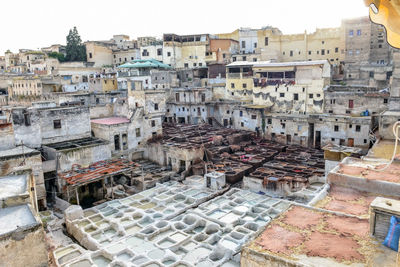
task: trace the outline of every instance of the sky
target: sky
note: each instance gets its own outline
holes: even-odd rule
[[[67,34],[72,27],[76,26],[83,41],[92,40],[109,40],[116,34],[126,34],[133,38],[144,36],[155,36],[161,38],[163,33],[189,34],[211,33],[210,34],[231,32],[240,27],[260,28],[268,25],[277,27],[285,34],[308,32],[313,32],[316,28],[339,27],[342,19],[364,16],[368,16],[368,9],[364,4],[364,0],[281,0],[277,1],[267,0],[201,0],[197,1],[189,0],[81,0],[21,0],[17,1],[2,1],[1,6],[2,11],[0,29],[0,56],[8,49],[16,53],[20,48],[36,49],[54,44],[65,44]]]

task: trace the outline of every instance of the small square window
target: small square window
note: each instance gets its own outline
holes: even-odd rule
[[[54,129],[60,129],[61,127],[61,120],[53,120],[53,123]]]
[[[252,115],[251,118],[252,119],[254,120],[258,118],[257,117],[256,115]]]
[[[334,126],[334,131],[337,132],[339,131],[339,126],[337,125]]]
[[[280,97],[284,97],[285,95],[285,93],[280,93]]]
[[[361,126],[360,125],[356,125],[356,132],[360,132],[361,130]]]
[[[312,99],[313,98],[313,94],[309,94],[309,98]]]

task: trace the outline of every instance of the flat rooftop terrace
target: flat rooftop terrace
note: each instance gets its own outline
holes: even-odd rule
[[[379,142],[375,143],[373,147],[370,150],[368,154],[369,157],[378,158],[389,160],[392,158],[395,145],[395,144],[394,140],[379,140]],[[400,146],[398,146],[396,150],[396,155],[400,153]]]
[[[26,175],[19,175],[15,176],[8,176],[0,177],[0,200],[3,199],[14,196],[23,194],[27,192],[28,176]]]
[[[289,210],[283,213],[270,223],[259,236],[242,250],[241,263],[244,266],[284,266],[350,266],[396,266],[396,257],[397,253],[381,245],[374,239],[369,236],[369,223],[367,219],[363,219],[337,214],[327,211],[297,206],[292,206]]]
[[[17,146],[17,147],[6,150],[0,151],[0,159],[4,159],[9,158],[23,156],[23,155],[28,156],[37,155],[41,153],[38,150],[32,149],[23,145],[21,146]]]
[[[95,146],[104,145],[108,144],[108,142],[104,140],[98,138],[92,137],[89,137],[85,138],[67,141],[57,143],[47,144],[46,147],[49,147],[57,150],[58,151],[63,151],[75,149],[90,147]]]
[[[329,210],[334,212],[338,212],[351,215],[356,216],[360,218],[369,218],[369,209],[370,205],[376,197],[385,197],[395,199],[400,199],[399,197],[386,196],[384,195],[374,193],[366,192],[351,188],[336,185],[332,185],[330,188],[328,193],[325,198],[324,198],[315,204],[314,207]]]
[[[109,118],[93,119],[92,118],[91,123],[99,124],[104,125],[114,125],[126,123],[130,123],[130,120],[126,118],[122,117],[107,117]]]
[[[25,204],[25,205],[14,206],[0,209],[0,237],[11,233],[19,229],[23,229],[24,230],[32,228],[37,226],[41,224],[41,223],[37,221],[29,205]]]

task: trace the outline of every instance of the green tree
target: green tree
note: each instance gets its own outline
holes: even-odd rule
[[[65,58],[64,54],[62,53],[55,52],[52,52],[48,53],[48,55],[49,57],[58,59],[59,62],[64,62],[66,61]]]
[[[66,52],[66,61],[86,61],[86,48],[84,44],[82,44],[82,42],[76,27],[74,27],[74,28],[70,30],[68,36],[66,37],[67,41]]]

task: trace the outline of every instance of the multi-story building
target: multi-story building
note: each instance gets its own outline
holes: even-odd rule
[[[345,44],[344,72],[345,76],[344,78],[347,84],[372,86],[380,88],[384,88],[388,86],[393,71],[390,47],[386,40],[383,26],[371,22],[368,17],[361,17],[359,18],[343,20],[341,28],[344,36]]]
[[[199,68],[206,67],[206,53],[210,49],[208,49],[210,38],[210,34],[192,35],[182,35],[182,36],[174,34],[164,34],[163,42],[164,50],[164,56],[166,52],[166,56],[163,57],[164,61],[163,62],[170,65],[175,68]]]

